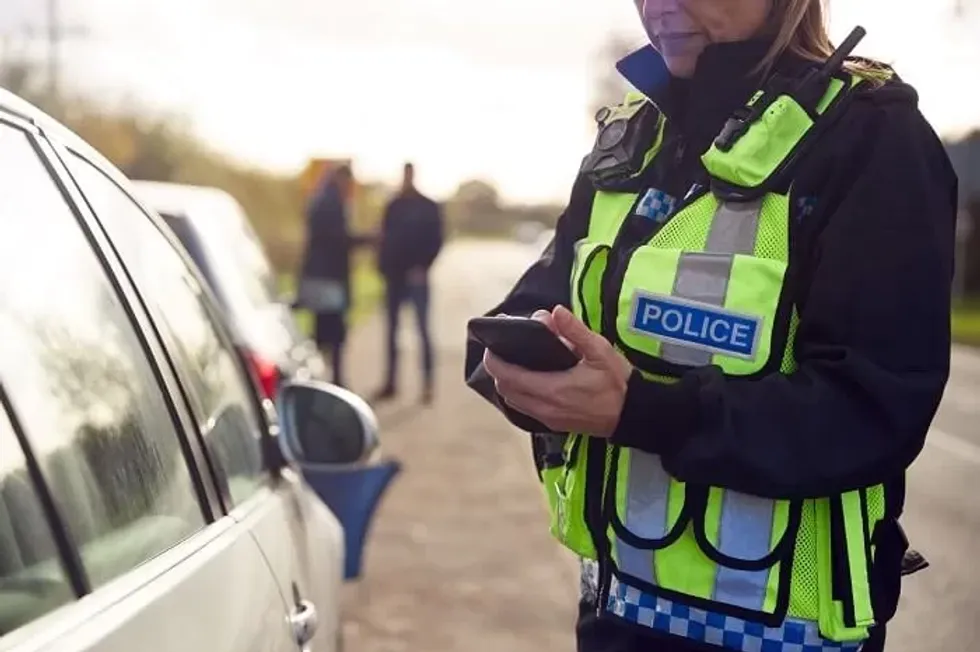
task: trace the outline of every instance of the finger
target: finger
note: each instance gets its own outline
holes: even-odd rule
[[[519,368],[495,378],[499,394],[511,396],[522,395],[536,399],[550,402],[554,394],[554,389],[544,374]]]
[[[558,333],[551,312],[546,310],[536,310],[530,318],[545,324],[552,332]]]
[[[537,395],[547,392],[547,382],[540,378],[543,374],[531,371],[519,366],[507,362],[489,352],[485,352],[484,359],[484,366],[488,374],[495,380],[498,390],[500,394],[516,391]]]
[[[565,339],[582,357],[589,360],[598,361],[604,360],[607,356],[609,344],[603,337],[589,329],[583,322],[563,306],[557,306],[552,314],[559,335]]]
[[[492,353],[489,349],[485,349],[483,360],[484,367],[491,376],[497,379],[510,376],[517,367],[508,363]]]
[[[575,345],[566,338],[557,333],[557,326],[556,329],[556,334],[561,342],[568,348],[578,355],[581,359],[582,354]]]
[[[525,393],[518,392],[511,394],[501,394],[506,404],[517,411],[540,421],[546,425],[551,426],[557,416],[557,411],[555,407],[546,400],[541,397],[532,395]]]

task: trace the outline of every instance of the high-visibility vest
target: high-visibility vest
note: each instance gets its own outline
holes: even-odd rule
[[[577,555],[602,562],[608,611],[638,625],[735,650],[785,652],[857,651],[874,623],[868,575],[875,550],[870,534],[885,515],[884,487],[872,486],[813,500],[772,500],[717,487],[688,485],[668,475],[657,455],[613,445],[579,432],[566,437],[564,465],[542,472],[554,536]],[[656,235],[627,252],[613,251],[615,237],[643,197],[637,193],[596,192],[587,235],[577,245],[571,281],[572,310],[592,329],[605,335],[650,381],[670,383],[692,367],[716,364],[728,377],[744,379],[794,371],[793,342],[798,318],[785,284],[789,258],[790,192],[767,183],[801,155],[822,119],[842,110],[860,78],[843,74],[833,78],[815,112],[808,113],[790,95],[779,94],[730,148],[719,149],[717,142],[701,158],[712,179],[711,187],[694,188]],[[666,119],[661,115],[659,132],[645,161],[651,163],[661,146]],[[724,192],[726,188],[759,190],[754,193]],[[760,100],[762,90],[747,105]]]

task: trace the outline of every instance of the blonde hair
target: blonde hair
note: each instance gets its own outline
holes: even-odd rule
[[[778,59],[786,52],[810,61],[823,62],[835,51],[828,33],[825,12],[824,0],[772,0],[773,5],[770,16],[770,28],[775,34],[775,38],[768,52],[758,66],[756,72],[769,73]],[[883,64],[866,59],[852,58],[843,65],[846,70],[877,86],[883,84],[890,75],[889,69]]]

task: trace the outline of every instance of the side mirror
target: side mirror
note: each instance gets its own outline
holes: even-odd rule
[[[281,386],[277,403],[280,420],[280,443],[287,460],[306,466],[334,466],[362,464],[370,460],[379,447],[377,420],[373,411],[365,401],[352,392],[336,386],[316,381],[291,381]]]

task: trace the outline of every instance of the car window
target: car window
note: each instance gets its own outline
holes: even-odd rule
[[[203,250],[200,239],[187,218],[181,216],[163,213],[158,213],[166,225],[174,235],[201,273],[219,302],[223,301],[222,287],[216,284],[213,271]]]
[[[234,199],[228,197],[223,201],[213,203],[214,214],[199,215],[195,222],[196,229],[201,233],[208,256],[221,283],[240,289],[244,301],[253,308],[261,309],[277,301],[278,291],[275,276],[267,257],[244,212]]]
[[[73,174],[114,243],[153,315],[161,326],[175,360],[178,376],[184,386],[222,488],[235,506],[252,496],[267,478],[261,451],[261,423],[257,413],[254,391],[242,370],[235,350],[220,334],[196,278],[172,244],[133,200],[110,179],[84,159],[73,156],[69,161]]]
[[[62,565],[51,528],[26,465],[25,457],[5,412],[0,408],[0,637],[65,603],[74,599],[74,594]]]
[[[24,132],[0,126],[0,377],[51,492],[93,584],[98,585],[141,564],[203,527],[204,518],[172,416],[143,345],[124,306],[65,200]]]

